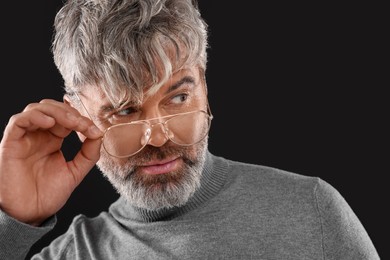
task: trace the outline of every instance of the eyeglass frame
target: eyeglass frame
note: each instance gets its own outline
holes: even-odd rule
[[[208,129],[204,137],[203,137],[198,141],[192,144],[185,145],[179,144],[174,141],[164,132],[167,139],[178,145],[183,146],[189,146],[194,145],[202,141],[207,135],[210,130],[211,122],[214,116],[211,112],[210,106],[207,100],[207,111],[202,109],[191,111],[179,113],[171,115],[161,116],[163,117],[157,117],[149,119],[136,120],[128,122],[115,124],[108,127],[104,130],[102,137],[102,144],[104,149],[110,156],[118,158],[127,158],[133,156],[141,151],[144,147],[148,145],[150,138],[148,140],[140,149],[133,153],[129,155],[123,156],[114,155],[107,151],[107,149],[104,144],[104,138],[106,134],[111,128],[119,126],[133,124],[138,123],[142,123],[147,124],[151,129],[154,125],[161,124],[163,125],[172,118],[178,116],[197,112],[201,112],[205,113],[208,117],[208,125],[209,123]],[[93,123],[94,121],[91,115],[82,101],[77,92],[73,92],[74,96],[75,95],[85,111]],[[151,125],[150,121],[159,120],[165,118],[169,118],[163,122],[159,122]]]

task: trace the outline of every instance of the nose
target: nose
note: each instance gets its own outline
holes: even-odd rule
[[[156,147],[160,147],[164,145],[168,140],[168,138],[165,126],[164,127],[163,123],[157,123],[153,125],[152,125],[150,129],[150,138],[148,142],[148,144]]]

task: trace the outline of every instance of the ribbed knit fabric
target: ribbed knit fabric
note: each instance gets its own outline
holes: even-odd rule
[[[367,233],[343,197],[328,183],[318,178],[305,176],[269,167],[231,161],[208,153],[206,165],[202,176],[201,187],[185,206],[167,210],[149,211],[131,206],[121,197],[106,211],[93,218],[88,218],[82,215],[76,216],[67,232],[52,242],[49,246],[33,257],[33,259],[68,259],[77,260],[100,259],[104,260],[119,259],[284,259],[355,259],[380,259]],[[36,241],[52,227],[54,219],[49,220],[43,227],[34,228],[18,222],[0,211],[0,259],[13,260],[22,259],[32,244]]]

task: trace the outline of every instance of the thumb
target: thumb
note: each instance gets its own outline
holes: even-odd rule
[[[74,177],[75,181],[76,181],[76,185],[80,184],[83,179],[94,166],[100,157],[101,138],[95,139],[88,139],[87,137],[84,141],[80,149],[75,156],[72,161],[68,161],[69,168]]]

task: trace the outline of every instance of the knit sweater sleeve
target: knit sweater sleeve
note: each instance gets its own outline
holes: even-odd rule
[[[323,247],[325,259],[336,259],[373,260],[380,259],[378,254],[372,242],[363,226],[351,208],[345,200],[335,188],[323,180],[319,180],[315,190],[319,217],[321,221]]]
[[[44,235],[54,228],[57,220],[55,215],[46,221],[39,227],[35,227],[18,221],[11,217],[1,210],[0,211],[0,259],[24,260],[28,252],[33,245],[35,243]]]

